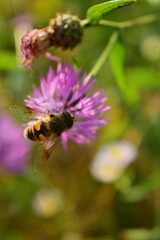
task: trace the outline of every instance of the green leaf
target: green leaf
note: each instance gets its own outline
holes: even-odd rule
[[[139,98],[137,89],[131,85],[131,84],[128,80],[125,69],[126,52],[123,44],[120,41],[116,43],[110,55],[110,60],[113,73],[115,77],[115,79],[120,90],[123,95],[124,100],[129,104],[134,104],[138,102]]]
[[[125,190],[126,191],[121,194],[121,200],[125,201],[126,202],[135,202],[140,201],[149,196],[151,192],[155,191],[160,188],[160,178],[159,173],[154,173],[154,174],[146,178],[137,185],[136,186],[132,186]]]
[[[136,0],[114,0],[116,1],[111,0],[113,1],[109,1],[99,4],[95,5],[89,8],[87,12],[87,18],[88,18],[90,22],[95,23],[102,19],[103,14],[104,14],[111,11],[116,8],[126,6],[124,5],[128,5],[134,2],[136,2]]]
[[[113,72],[115,76],[120,89],[123,90],[124,90],[126,82],[125,79],[126,78],[125,73],[125,69],[124,71],[125,66],[126,52],[123,44],[119,41],[114,45],[114,46],[111,52],[110,56],[110,60]]]

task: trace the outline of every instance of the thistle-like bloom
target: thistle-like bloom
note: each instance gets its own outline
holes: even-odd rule
[[[46,53],[50,47],[54,46],[55,47],[60,47],[64,50],[69,49],[71,49],[78,45],[81,41],[82,37],[82,30],[83,30],[79,20],[77,16],[73,16],[68,14],[64,14],[60,13],[62,14],[57,14],[56,18],[51,19],[49,24],[50,25],[46,27],[41,29],[34,29],[30,31],[27,31],[22,38],[21,42],[21,50],[23,54],[22,66],[23,65],[25,65],[31,68],[32,68],[33,62],[42,54]]]
[[[96,132],[100,127],[106,124],[106,119],[100,117],[100,114],[104,113],[105,111],[109,110],[109,106],[106,106],[107,99],[104,95],[104,89],[100,90],[93,93],[89,91],[92,86],[92,89],[95,82],[93,75],[86,80],[86,74],[80,77],[81,69],[76,72],[75,73],[73,65],[68,66],[65,64],[58,64],[56,73],[50,68],[46,79],[42,76],[40,79],[40,89],[34,87],[33,89],[34,97],[29,96],[25,101],[26,106],[35,112],[38,118],[39,113],[38,112],[55,114],[53,113],[61,113],[67,111],[72,114],[75,120],[72,128],[62,133],[61,137],[64,148],[67,148],[67,143],[70,139],[78,144],[90,143],[92,139],[94,139],[97,137]]]
[[[2,110],[1,112],[0,119],[0,131],[1,135],[0,140],[0,168],[1,170],[5,170],[13,172],[20,172],[24,170],[25,168],[28,156],[31,150],[31,147],[29,143],[25,141],[23,137],[22,130],[22,128],[13,122],[6,114],[2,114]]]

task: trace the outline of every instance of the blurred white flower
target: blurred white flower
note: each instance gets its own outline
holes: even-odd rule
[[[104,182],[112,182],[116,180],[117,178],[121,176],[127,165],[133,161],[136,157],[137,153],[137,150],[135,146],[130,143],[126,141],[118,141],[113,143],[104,146],[98,151],[93,160],[90,167],[90,171],[93,176],[94,177],[98,180]]]
[[[147,37],[142,41],[141,46],[141,52],[142,54],[147,60],[152,61],[156,61],[160,59],[160,37],[158,36],[151,35]]]
[[[64,205],[64,200],[62,192],[58,189],[51,188],[53,189],[42,189],[37,192],[33,199],[32,204],[33,210],[35,214],[41,217],[51,217],[55,215],[61,211]]]
[[[116,180],[122,173],[123,172],[123,168],[121,168],[112,163],[108,162],[101,161],[100,159],[98,162],[96,158],[92,164],[92,165],[90,170],[92,175],[98,180],[102,182],[112,182]]]

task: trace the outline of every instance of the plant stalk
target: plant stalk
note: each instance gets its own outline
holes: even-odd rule
[[[95,76],[100,70],[103,65],[109,56],[110,53],[113,47],[117,40],[118,36],[118,31],[114,31],[116,32],[113,32],[111,36],[107,45],[98,59],[96,63],[89,73],[86,77],[85,82],[87,82],[90,76],[93,75]]]

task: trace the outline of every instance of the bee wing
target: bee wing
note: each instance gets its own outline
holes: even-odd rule
[[[15,105],[11,105],[9,108],[10,112],[16,116],[16,117],[24,122],[27,122],[31,120],[32,119],[36,119],[36,118],[37,112],[38,114],[43,116],[45,114],[39,111],[35,111],[32,109],[28,108],[24,106]]]
[[[50,139],[44,141],[43,143],[42,141],[40,148],[39,148],[36,156],[34,160],[34,168],[35,170],[39,170],[43,168],[47,162],[54,148],[55,144],[57,140],[57,136],[53,135],[49,138]]]
[[[11,105],[9,108],[10,112],[16,116],[16,117],[24,122],[26,122],[30,121],[30,118],[29,111],[26,107],[22,106],[15,105]]]

